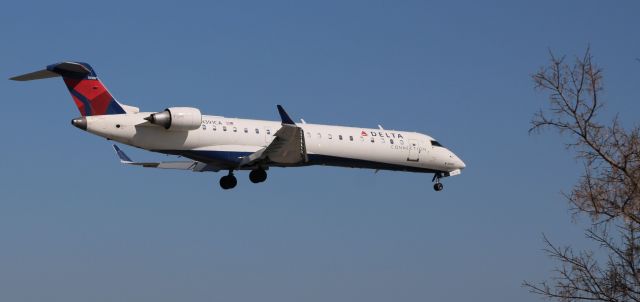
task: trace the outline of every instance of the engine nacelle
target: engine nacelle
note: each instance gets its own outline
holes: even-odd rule
[[[196,108],[186,107],[171,107],[157,113],[152,114],[144,119],[153,124],[161,126],[168,130],[175,131],[185,131],[198,129],[202,123],[202,116],[200,110]]]

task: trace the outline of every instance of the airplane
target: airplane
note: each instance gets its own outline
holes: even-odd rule
[[[276,105],[281,121],[273,121],[235,118],[202,114],[198,108],[186,107],[172,107],[156,112],[141,112],[139,108],[123,104],[116,100],[98,78],[93,68],[88,63],[69,61],[48,65],[45,69],[9,78],[16,81],[26,81],[57,77],[62,77],[81,115],[71,121],[72,126],[113,141],[154,152],[186,158],[190,161],[156,162],[135,162],[114,143],[113,147],[122,164],[152,168],[187,170],[198,172],[209,172],[228,171],[227,175],[221,177],[219,183],[222,189],[233,189],[238,183],[234,171],[250,171],[249,178],[252,183],[261,183],[267,179],[267,170],[272,167],[300,167],[316,165],[398,171],[433,173],[434,191],[443,190],[442,178],[460,174],[466,165],[460,158],[433,138],[425,134],[414,132],[387,130],[378,125],[378,129],[315,124],[294,121],[281,105]]]

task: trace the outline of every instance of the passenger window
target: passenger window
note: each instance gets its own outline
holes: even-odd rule
[[[217,128],[214,124],[212,127],[213,132],[214,131],[218,130],[217,129]]]
[[[203,124],[202,126],[202,130],[206,130],[206,125]]]
[[[317,136],[320,140],[322,138],[321,133],[317,133]]]
[[[328,139],[332,139],[332,134],[328,134]]]
[[[233,127],[233,132],[237,132],[237,127]]]
[[[349,136],[350,141],[353,141],[353,136]]]
[[[343,139],[342,135],[340,135],[338,136],[339,140],[342,140]]]
[[[244,133],[248,133],[248,128],[244,128]]]
[[[375,141],[373,137],[372,136],[370,140],[372,144],[373,143],[375,142]]]
[[[394,143],[393,139],[389,139],[390,144],[394,144]]]
[[[255,133],[258,134],[259,134],[259,129],[257,128],[255,128]]]
[[[227,131],[227,127],[225,126],[223,126],[223,131]]]
[[[271,133],[270,129],[266,129],[266,134],[268,135],[272,134]]]

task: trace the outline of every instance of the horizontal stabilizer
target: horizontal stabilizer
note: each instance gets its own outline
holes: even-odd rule
[[[10,80],[19,81],[26,81],[42,79],[43,79],[55,77],[61,76],[60,75],[54,72],[45,69],[37,71],[21,75],[10,78]]]
[[[47,70],[60,74],[64,77],[80,79],[88,77],[97,77],[96,73],[90,65],[86,63],[82,62],[62,62],[47,66]]]
[[[89,64],[80,62],[60,62],[62,63],[51,64],[45,69],[9,78],[12,80],[19,81],[26,81],[50,78],[60,76],[70,78],[81,79],[87,77],[87,76],[96,77],[96,74]]]

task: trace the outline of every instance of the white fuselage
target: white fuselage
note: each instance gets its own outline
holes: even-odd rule
[[[129,145],[157,152],[180,155],[211,164],[215,164],[224,168],[225,164],[262,149],[272,141],[275,133],[281,126],[280,122],[203,115],[201,128],[188,131],[172,131],[149,123],[143,119],[153,112],[140,112],[127,114],[87,116],[87,131],[100,136]],[[434,139],[424,134],[412,132],[301,123],[297,125],[304,130],[304,140],[310,161],[304,165],[323,165],[435,173],[458,172],[466,166],[454,153],[443,147],[433,144]]]

